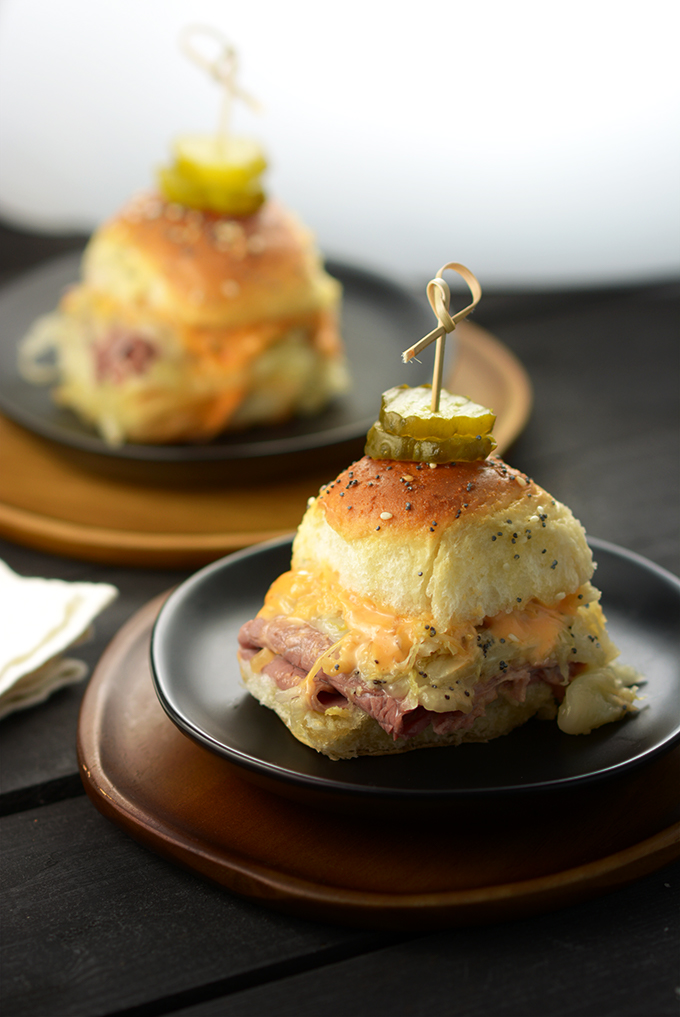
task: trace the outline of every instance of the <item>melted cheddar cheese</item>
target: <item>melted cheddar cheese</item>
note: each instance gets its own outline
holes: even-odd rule
[[[493,638],[522,645],[529,662],[538,665],[549,659],[565,625],[576,616],[583,597],[583,593],[576,593],[565,597],[552,606],[548,606],[537,601],[530,601],[522,610],[518,609],[508,613],[502,612],[494,617],[485,619],[484,627]]]
[[[617,653],[605,634],[605,621],[598,603],[599,594],[588,584],[550,606],[533,600],[517,611],[502,612],[478,626],[468,622],[436,631],[432,617],[402,615],[343,588],[331,570],[316,571],[292,570],[278,577],[269,589],[260,616],[267,618],[278,616],[313,625],[328,636],[333,645],[313,664],[307,691],[312,692],[311,676],[320,670],[350,674],[358,670],[364,682],[379,683],[387,694],[406,699],[410,708],[420,705],[438,712],[471,711],[475,686],[481,681],[513,667],[559,666],[566,684],[572,663],[605,666]]]

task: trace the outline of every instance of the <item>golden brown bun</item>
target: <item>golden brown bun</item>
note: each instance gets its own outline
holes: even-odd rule
[[[340,585],[398,613],[432,615],[438,628],[465,622],[481,623],[485,617],[512,610],[534,598],[550,605],[588,581],[595,569],[583,528],[570,511],[527,477],[498,459],[431,466],[424,464],[374,460],[365,457],[347,469],[310,503],[294,540],[292,568],[336,571]]]
[[[336,303],[340,285],[323,271],[311,233],[289,212],[274,201],[266,201],[255,214],[241,218],[229,218],[168,203],[153,195],[144,195],[129,205],[96,232],[83,257],[83,278],[87,287],[123,304],[142,302],[149,310],[163,318],[194,326],[236,328],[248,322],[302,316]]]

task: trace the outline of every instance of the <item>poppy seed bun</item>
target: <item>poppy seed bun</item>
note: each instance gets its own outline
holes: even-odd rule
[[[322,270],[312,235],[292,214],[275,201],[268,201],[253,215],[236,219],[174,205],[149,195],[135,200],[96,232],[83,257],[83,278],[86,286],[122,304],[144,303],[147,309],[163,318],[194,326],[236,328],[248,322],[301,316],[336,303],[341,286]]]
[[[425,464],[373,460],[365,456],[323,489],[309,505],[294,539],[292,569],[330,568],[337,573],[339,585],[398,613],[431,615],[437,628],[460,622],[480,623],[486,617],[512,610],[534,598],[548,604],[577,589],[591,577],[594,567],[584,530],[570,511],[528,478],[499,459],[438,465],[434,469]]]

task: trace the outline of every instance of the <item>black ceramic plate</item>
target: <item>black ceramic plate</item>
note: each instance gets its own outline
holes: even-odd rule
[[[334,762],[296,741],[273,712],[259,705],[243,688],[236,659],[237,635],[240,625],[255,615],[271,582],[290,565],[290,540],[282,540],[233,555],[204,568],[175,590],[160,612],[152,637],[151,656],[155,687],[161,703],[175,724],[194,740],[261,778],[309,791],[386,799],[449,799],[574,785],[617,774],[668,749],[680,739],[680,580],[641,557],[599,540],[590,540],[598,563],[597,584],[601,590],[610,633],[621,650],[621,658],[646,676],[644,708],[636,715],[598,729],[587,736],[566,736],[551,722],[531,721],[506,737],[485,743]]]
[[[17,372],[17,344],[37,317],[54,309],[63,290],[78,279],[80,254],[73,254],[57,259],[10,284],[0,292],[0,410],[11,419],[44,438],[73,449],[114,459],[150,463],[221,463],[295,455],[310,450],[328,448],[363,438],[374,421],[382,390],[405,381],[399,354],[432,328],[433,320],[427,304],[406,290],[377,275],[339,263],[327,262],[327,269],[344,284],[342,330],[353,380],[352,390],[319,415],[273,428],[263,428],[236,435],[224,435],[209,443],[161,446],[130,444],[117,448],[109,447],[71,412],[53,405],[47,387],[26,383]],[[431,377],[431,368],[414,362],[408,382],[416,386]]]

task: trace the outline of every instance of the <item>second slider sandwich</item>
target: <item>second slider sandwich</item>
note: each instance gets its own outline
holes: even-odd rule
[[[81,280],[64,295],[57,311],[38,320],[21,346],[23,375],[40,381],[40,357],[51,348],[57,355],[55,402],[72,409],[113,445],[126,441],[157,443],[205,441],[224,431],[280,422],[293,416],[316,413],[348,385],[338,321],[341,287],[324,269],[311,234],[293,214],[271,199],[247,216],[234,217],[181,205],[150,193],[137,198],[96,231],[84,254]]]
[[[260,178],[268,163],[258,141],[232,134],[224,115],[217,134],[182,136],[175,141],[173,163],[158,170],[158,191],[137,197],[95,232],[84,253],[80,280],[63,297],[55,311],[38,320],[19,346],[20,373],[30,382],[51,384],[54,402],[72,410],[110,444],[204,442],[220,434],[317,413],[348,386],[348,374],[339,329],[341,284],[326,272],[311,232],[278,202],[267,197]],[[253,101],[235,85],[236,54],[220,33],[194,25],[185,39],[187,53],[225,86],[226,111],[236,96]],[[221,48],[212,65],[193,46],[192,35],[206,35]],[[45,354],[54,356],[54,365],[45,364]]]

